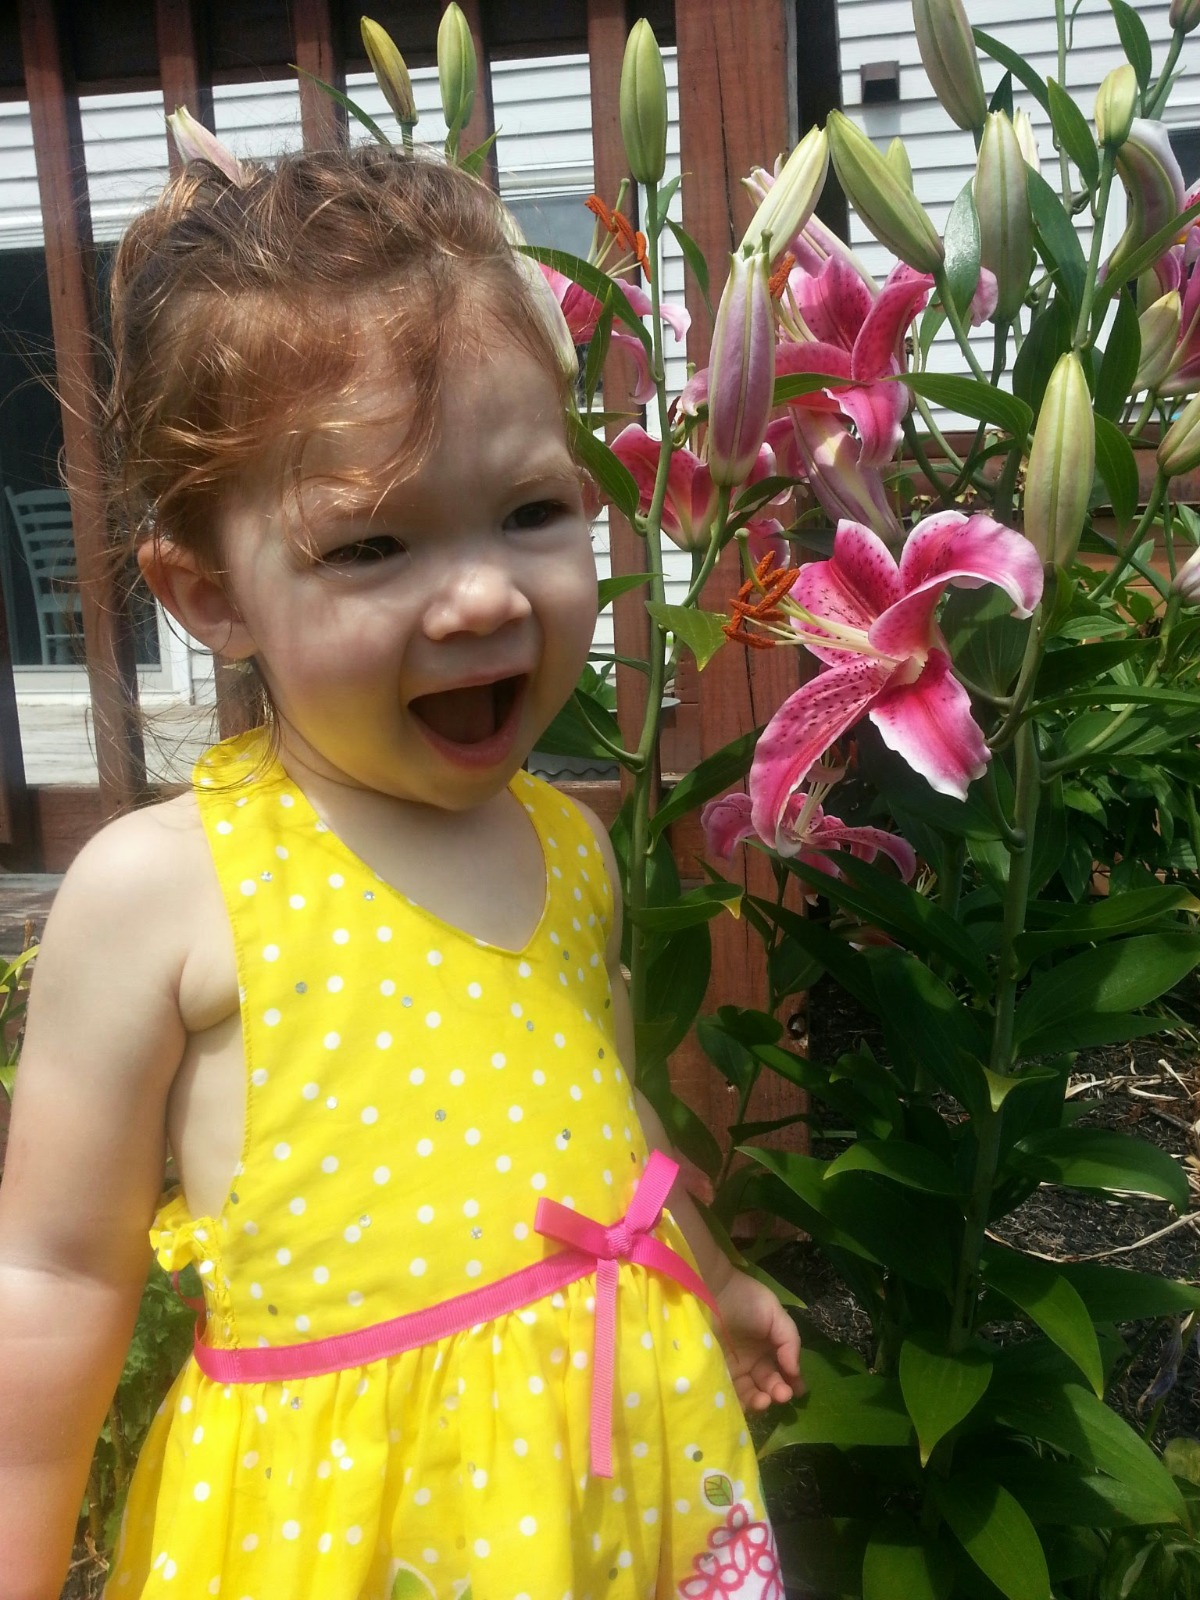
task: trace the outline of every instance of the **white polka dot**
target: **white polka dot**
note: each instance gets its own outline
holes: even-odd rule
[[[477,1468],[472,1472],[471,1479],[472,1486],[476,1489],[480,1490],[487,1486],[488,1478],[487,1471],[481,1468]]]
[[[415,1276],[420,1276],[424,1274],[426,1270],[426,1261],[422,1258],[417,1257],[410,1262],[410,1273]]]
[[[521,1519],[518,1525],[520,1532],[525,1536],[531,1536],[535,1534],[537,1530],[537,1524],[536,1520],[533,1516],[527,1515]]]
[[[518,966],[518,973],[520,977],[527,978],[531,975],[532,969],[529,963],[525,961],[521,961]]]
[[[332,1545],[332,1537],[330,1533],[324,1531],[317,1542],[317,1548],[320,1553],[327,1553],[330,1549]]]
[[[300,1532],[300,1523],[292,1518],[283,1523],[280,1530],[282,1536],[285,1540],[292,1541],[296,1540],[299,1536]]]
[[[269,944],[262,949],[262,956],[265,961],[272,963],[278,959],[280,953],[279,948],[276,944]]]
[[[252,1533],[244,1536],[242,1540],[242,1549],[246,1552],[251,1552],[257,1548],[259,1541],[257,1535]]]
[[[442,964],[443,957],[440,951],[436,950],[431,950],[427,952],[426,960],[430,966],[436,967]]]
[[[465,1270],[468,1277],[476,1277],[480,1275],[482,1271],[482,1263],[477,1260],[472,1260],[467,1262]]]
[[[390,1169],[385,1166],[379,1166],[374,1171],[373,1176],[374,1182],[378,1185],[384,1185],[388,1183],[390,1179]]]
[[[569,1092],[571,1099],[577,1102],[582,1099],[582,1091],[577,1085],[571,1085]]]
[[[509,1120],[515,1123],[520,1122],[523,1117],[523,1111],[521,1107],[515,1105],[509,1108],[508,1114]]]
[[[474,1128],[468,1128],[464,1134],[465,1142],[472,1146],[478,1145],[480,1141],[481,1135],[478,1129]]]
[[[483,991],[481,985],[476,982],[471,982],[467,988],[467,992],[470,998],[475,999],[481,998]]]
[[[386,996],[390,996],[394,994],[396,989],[395,981],[389,979],[384,979],[380,985],[380,992]]]
[[[276,1259],[279,1264],[285,1266],[291,1263],[291,1251],[285,1247],[282,1247],[276,1251]]]
[[[323,1158],[321,1162],[321,1170],[328,1175],[338,1170],[339,1162],[337,1157],[330,1155]]]
[[[647,1330],[642,1333],[640,1337],[640,1343],[642,1347],[647,1350],[653,1349],[654,1343],[652,1334]]]
[[[383,1031],[376,1036],[376,1044],[379,1049],[388,1049],[393,1044],[392,1036],[389,1032]]]
[[[376,937],[381,942],[389,942],[392,938],[392,929],[387,926],[382,926],[377,930]]]
[[[565,1036],[561,1033],[555,1033],[553,1037],[554,1044],[559,1048],[564,1048],[566,1043]]]
[[[209,1498],[211,1491],[210,1486],[207,1482],[201,1481],[194,1486],[193,1493],[195,1499],[201,1502],[205,1501]]]
[[[364,1124],[369,1125],[375,1124],[378,1120],[378,1109],[372,1105],[365,1106],[361,1113],[361,1119]]]
[[[335,993],[341,992],[344,987],[344,981],[342,977],[338,975],[333,975],[326,980],[326,987],[328,992]]]
[[[361,1228],[355,1224],[351,1224],[344,1229],[343,1236],[348,1243],[357,1243],[361,1238]]]
[[[362,1528],[355,1524],[347,1528],[345,1536],[346,1542],[351,1545],[356,1545],[360,1543],[362,1539]]]
[[[279,1142],[274,1148],[274,1155],[277,1160],[285,1160],[289,1158],[291,1153],[291,1147],[285,1142]]]
[[[280,796],[280,803],[283,808],[288,809],[293,808],[295,801],[294,796],[288,793],[285,793]]]
[[[435,1011],[430,1011],[426,1016],[424,1020],[427,1027],[431,1029],[435,1029],[439,1027],[441,1022],[441,1018],[439,1013]]]
[[[495,1166],[497,1171],[503,1174],[511,1170],[512,1162],[510,1157],[506,1155],[502,1155],[496,1158]]]
[[[621,1551],[617,1558],[617,1566],[621,1568],[628,1568],[632,1565],[633,1557],[631,1551]]]
[[[424,1082],[425,1078],[425,1074],[423,1069],[418,1067],[412,1069],[409,1074],[409,1081],[414,1086],[418,1086]]]
[[[413,1497],[415,1504],[422,1506],[427,1505],[431,1499],[431,1491],[424,1487],[417,1490]]]
[[[632,1450],[632,1454],[635,1458],[642,1459],[648,1455],[649,1447],[645,1441],[639,1441],[634,1443]]]
[[[259,1068],[253,1071],[250,1076],[250,1081],[253,1086],[260,1087],[268,1081],[268,1074],[265,1069]]]
[[[427,1157],[433,1152],[433,1142],[427,1138],[420,1139],[416,1146],[416,1153],[423,1158]]]
[[[364,1296],[361,1291],[353,1290],[347,1294],[347,1303],[351,1306],[356,1308],[361,1306],[364,1302]]]
[[[435,1214],[434,1208],[428,1205],[422,1205],[418,1210],[416,1214],[419,1221],[423,1224],[430,1224],[434,1219]]]
[[[217,821],[216,828],[216,832],[222,836],[226,836],[232,832],[233,826],[229,821],[225,820]]]
[[[476,1539],[473,1546],[474,1554],[480,1558],[486,1558],[490,1553],[490,1545],[486,1539]]]
[[[265,1026],[272,1027],[277,1026],[281,1019],[281,1012],[276,1008],[270,1008],[263,1014],[263,1022]]]
[[[527,1442],[522,1438],[517,1438],[513,1440],[513,1449],[516,1454],[521,1457],[525,1457],[528,1450]]]
[[[324,1036],[323,1042],[325,1049],[332,1050],[338,1048],[341,1041],[340,1034],[335,1031],[331,1031]]]
[[[289,1211],[294,1215],[298,1216],[304,1214],[306,1207],[306,1201],[301,1197],[295,1197],[289,1203]]]
[[[242,880],[239,886],[242,894],[247,897],[252,896],[256,893],[257,885],[253,879]]]
[[[545,1085],[546,1081],[546,1075],[541,1069],[535,1069],[532,1074],[532,1080],[535,1086],[541,1087]]]
[[[535,1190],[540,1191],[546,1187],[546,1179],[544,1174],[537,1172],[532,1175],[531,1180],[531,1185]]]
[[[258,1300],[263,1297],[263,1291],[260,1283],[256,1281],[250,1283],[249,1290],[252,1299]]]
[[[625,1396],[625,1404],[627,1408],[632,1409],[636,1408],[640,1403],[640,1395],[634,1391]]]
[[[529,1228],[528,1224],[522,1221],[515,1224],[513,1229],[514,1237],[519,1240],[523,1240],[529,1236]]]
[[[329,875],[328,880],[329,886],[338,889],[344,886],[345,881],[343,875],[339,873],[334,873]]]
[[[313,1271],[312,1275],[315,1282],[322,1285],[328,1282],[330,1276],[328,1268],[321,1266],[317,1266]]]
[[[675,1379],[674,1388],[676,1393],[682,1394],[688,1392],[690,1388],[690,1381],[687,1377],[681,1376]]]
[[[542,1393],[544,1386],[544,1380],[538,1375],[529,1376],[528,1382],[528,1386],[531,1393],[536,1395]]]
[[[350,937],[348,930],[339,928],[335,930],[332,935],[333,942],[339,945],[344,945],[348,943]]]
[[[495,1052],[491,1058],[491,1064],[498,1069],[503,1068],[506,1064],[506,1056],[500,1052]]]
[[[465,1073],[460,1069],[454,1069],[449,1076],[449,1081],[452,1086],[457,1087],[461,1086],[465,1081]]]
[[[335,1438],[331,1443],[330,1447],[331,1453],[335,1458],[340,1458],[346,1454],[346,1446],[343,1440],[339,1438]]]
[[[289,906],[293,909],[302,909],[305,905],[305,899],[303,895],[298,894],[294,894],[289,897]]]
[[[320,1092],[318,1083],[310,1082],[303,1086],[301,1093],[306,1100],[313,1100],[317,1098]]]

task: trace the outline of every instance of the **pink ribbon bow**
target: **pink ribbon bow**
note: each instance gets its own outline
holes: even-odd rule
[[[716,1303],[700,1277],[680,1255],[651,1235],[678,1171],[678,1164],[658,1150],[652,1153],[624,1218],[606,1227],[549,1198],[539,1200],[534,1229],[594,1261],[597,1285],[590,1422],[591,1469],[594,1476],[612,1478],[612,1416],[615,1364],[617,1293],[620,1261],[635,1263],[668,1275],[718,1313]]]

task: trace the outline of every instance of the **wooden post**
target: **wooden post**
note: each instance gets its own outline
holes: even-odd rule
[[[0,603],[0,847],[0,862],[6,870],[30,870],[35,864],[32,858],[33,841],[31,824],[32,810],[25,772],[13,672],[11,643],[8,634],[7,607]],[[5,947],[0,954],[16,954]]]
[[[345,75],[338,40],[335,34],[330,0],[291,0],[297,66],[302,70],[299,85],[303,139],[306,149],[323,149],[347,143],[347,111],[312,80],[317,77],[345,93]]]
[[[619,85],[627,30],[625,0],[588,0],[588,40],[593,153],[593,184],[595,192],[610,205],[614,203],[622,181],[629,178],[619,121]],[[613,606],[615,654],[645,660],[650,645],[645,589],[618,597]],[[617,716],[625,749],[636,749],[645,719],[647,680],[637,669],[616,666]],[[608,511],[610,557],[613,576],[646,571],[645,544],[617,508],[610,504]],[[628,358],[620,353],[606,362],[603,381],[605,409],[637,418],[641,412],[633,398]],[[637,186],[630,184],[626,213],[636,226]],[[610,443],[626,424],[624,420],[607,425],[606,436]],[[622,795],[631,791],[632,777],[621,769]]]
[[[786,7],[792,0],[675,0],[680,110],[684,221],[713,270],[712,299],[716,304],[727,270],[728,258],[752,216],[752,205],[739,180],[755,165],[771,166],[776,155],[788,148],[789,126]],[[760,652],[727,647],[705,668],[699,701],[701,755],[708,756],[732,739],[765,722],[800,682],[795,651]],[[765,959],[761,943],[746,921],[723,916],[711,923],[714,947],[709,1006],[732,1003],[762,1008],[766,998]],[[740,581],[737,549],[725,551],[704,591],[702,603],[710,610],[725,611]],[[688,304],[692,317],[687,354],[700,368],[707,364],[712,329],[702,299],[689,279]],[[767,1119],[795,1111],[795,1091],[776,1079],[763,1082],[754,1102],[756,1117]],[[729,868],[730,876],[742,875],[750,892],[773,897],[774,885],[768,866],[757,852],[747,852]],[[688,1076],[705,1065],[688,1063]]]
[[[482,0],[459,0],[460,7],[468,22],[476,54],[478,74],[475,100],[470,118],[462,136],[462,149],[469,151],[478,147],[495,132],[494,106],[490,66],[490,49],[484,24]],[[494,143],[489,150],[482,173],[492,188],[498,190],[498,173],[496,149]],[[446,10],[446,0],[442,0],[442,10]]]
[[[71,504],[102,803],[106,815],[133,807],[146,788],[146,773],[139,715],[133,629],[118,574],[114,572],[107,541],[99,431],[100,416],[93,307],[92,235],[78,96],[70,76],[55,0],[19,0],[20,30],[42,212],[58,386],[63,420],[67,489]]]
[[[182,107],[211,132],[215,132],[211,79],[198,0],[155,0],[155,18],[158,54],[165,117]],[[171,175],[175,176],[182,168],[182,161],[168,133],[167,140]]]

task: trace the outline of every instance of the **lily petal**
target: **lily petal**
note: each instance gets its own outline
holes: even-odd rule
[[[754,827],[751,818],[751,801],[748,794],[736,790],[709,802],[701,810],[701,824],[709,854],[721,860],[728,860],[739,842],[754,835]]]
[[[806,406],[789,408],[800,467],[794,475],[806,475],[812,491],[835,525],[843,520],[867,524],[889,542],[899,547],[905,535],[889,503],[879,471],[861,466],[861,443],[852,437],[838,410],[836,415]]]
[[[916,868],[916,856],[912,846],[902,837],[874,827],[847,825],[838,818],[825,814],[809,827],[807,837],[809,842],[816,846],[846,846],[855,857],[870,863],[878,853],[886,855],[895,863],[906,883],[914,876]]]
[[[842,412],[855,426],[860,440],[860,464],[867,468],[878,468],[891,459],[901,438],[903,418],[910,404],[910,393],[903,383],[882,381],[835,389],[832,393]]]
[[[904,334],[916,315],[923,309],[934,284],[933,276],[917,272],[901,262],[892,271],[861,325],[852,346],[852,372],[857,380],[877,379],[897,370],[892,364],[899,361]]]
[[[874,294],[853,267],[842,255],[830,256],[815,275],[796,267],[789,276],[789,287],[805,324],[814,341],[831,344],[849,353],[872,308]]]
[[[812,563],[803,568],[792,590],[793,599],[814,615],[861,631],[866,637],[881,615],[900,602],[903,592],[896,561],[880,538],[868,527],[845,520],[838,525],[832,560]],[[844,651],[808,646],[818,658],[838,665],[844,661]]]
[[[917,681],[883,689],[868,712],[888,748],[896,752],[938,792],[964,800],[970,783],[984,773],[990,756],[982,733],[973,718],[968,693],[953,676],[950,659],[942,650],[931,650]]]
[[[656,395],[656,388],[650,368],[648,355],[640,339],[634,334],[621,331],[614,327],[611,334],[611,344],[624,351],[633,363],[634,373],[633,398],[638,405],[648,404]]]
[[[676,343],[685,336],[691,324],[690,314],[684,306],[671,303],[660,303],[659,311],[660,319],[674,331]],[[651,298],[639,285],[620,279],[615,279],[618,288],[623,292],[631,307],[640,316],[651,315],[653,306]]]

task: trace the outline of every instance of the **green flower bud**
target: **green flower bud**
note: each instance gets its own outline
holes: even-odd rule
[[[896,136],[892,140],[886,153],[886,160],[893,171],[911,191],[914,186],[911,164],[906,147],[900,137]]]
[[[1024,532],[1046,564],[1068,565],[1078,548],[1095,474],[1095,426],[1091,398],[1080,357],[1070,351],[1058,360],[1047,386],[1035,429],[1027,469],[1024,502]]]
[[[828,144],[824,131],[814,126],[804,137],[791,154],[759,205],[741,242],[742,254],[756,254],[766,234],[770,239],[770,258],[773,263],[786,251],[791,241],[808,221],[825,183],[828,169]]]
[[[1172,29],[1185,35],[1193,31],[1200,23],[1200,0],[1172,0],[1169,11],[1168,20]]]
[[[444,118],[452,136],[463,129],[469,121],[474,103],[477,81],[477,58],[469,24],[460,7],[452,0],[442,16],[437,35],[437,56],[440,92]]]
[[[1139,365],[1133,386],[1135,391],[1156,390],[1166,375],[1176,349],[1181,327],[1181,298],[1178,291],[1172,290],[1157,300],[1138,317],[1141,340]]]
[[[620,127],[630,173],[637,182],[657,185],[665,171],[668,112],[665,74],[660,49],[650,24],[643,18],[636,22],[628,37],[624,54],[619,94]]]
[[[1027,165],[1015,128],[1006,114],[999,112],[988,115],[979,150],[973,191],[979,218],[981,264],[995,274],[998,293],[996,320],[1009,321],[1021,305],[1033,271],[1033,231],[1027,184]]]
[[[921,204],[869,139],[848,117],[836,110],[830,112],[826,124],[830,153],[841,187],[875,238],[911,267],[920,272],[934,273],[940,270],[945,257],[941,239]]]
[[[1193,397],[1170,427],[1158,446],[1157,462],[1160,469],[1169,477],[1182,476],[1200,466],[1200,393]]]
[[[1041,168],[1040,154],[1038,149],[1036,137],[1030,117],[1024,109],[1019,108],[1014,112],[1013,124],[1019,145],[1027,165],[1034,171],[1040,174]]]
[[[1114,150],[1124,143],[1129,134],[1138,105],[1139,88],[1134,68],[1127,63],[1109,71],[1096,94],[1094,117],[1098,140],[1102,146]]]
[[[912,0],[913,19],[921,59],[938,100],[956,125],[968,132],[982,128],[988,110],[973,35],[961,0]]]
[[[361,35],[372,70],[387,101],[397,119],[404,127],[412,128],[418,121],[410,75],[402,55],[385,29],[371,19],[364,16],[360,22]]]

